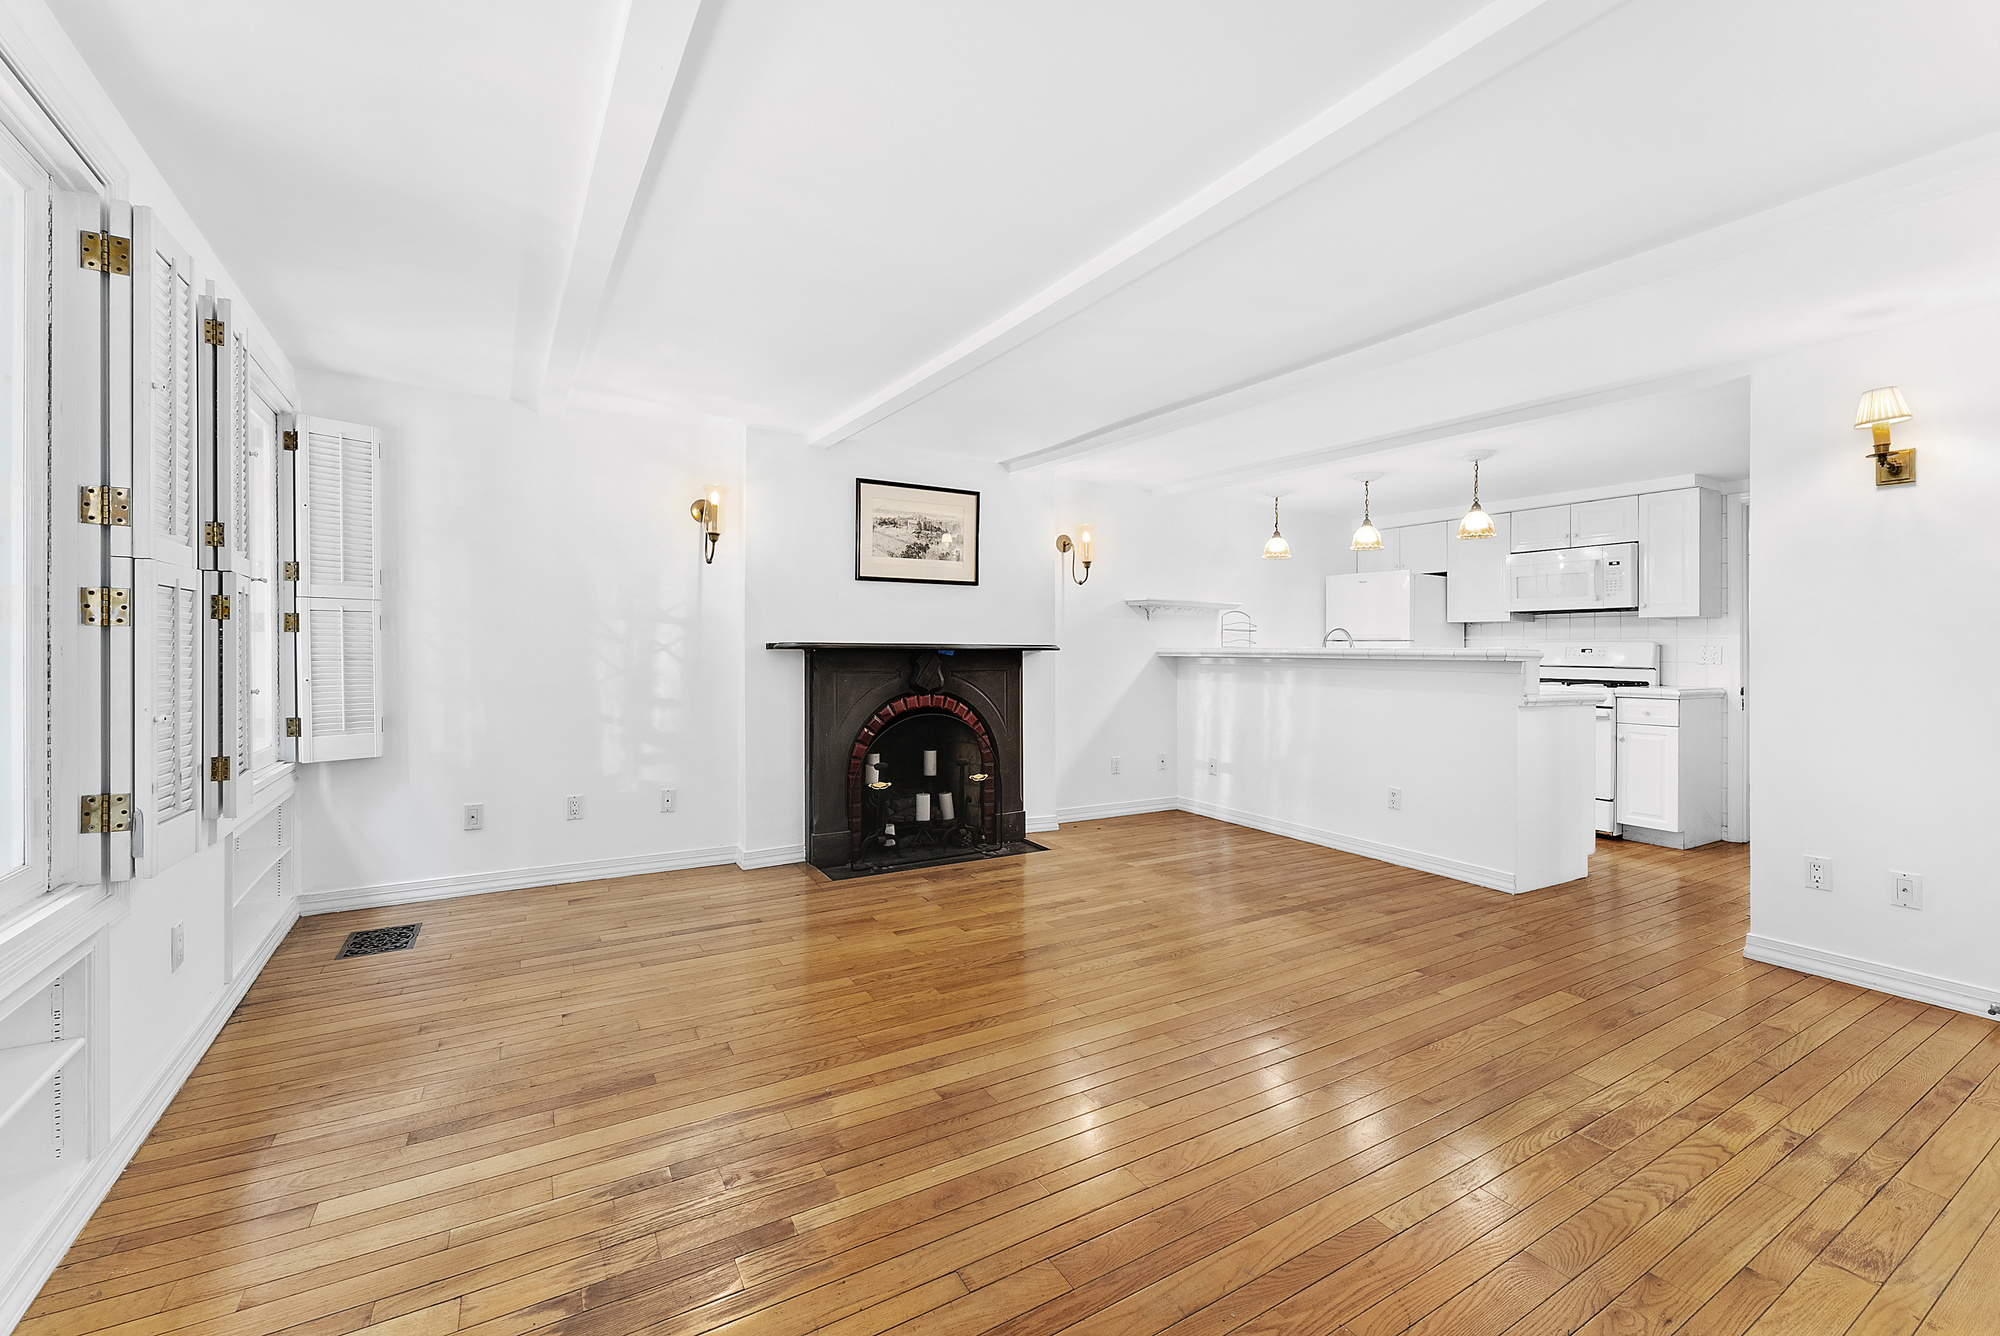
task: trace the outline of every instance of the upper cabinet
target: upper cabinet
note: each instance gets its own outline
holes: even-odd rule
[[[1512,535],[1508,550],[1515,552],[1538,551],[1570,547],[1570,505],[1559,505],[1512,512]]]
[[[1457,539],[1454,535],[1446,541],[1446,620],[1453,622],[1510,622],[1507,558],[1511,549],[1511,522],[1516,516],[1495,514],[1495,535],[1489,539]]]
[[[1723,574],[1723,497],[1718,492],[1698,487],[1650,494],[1637,497],[1638,534],[1640,565],[1640,616],[1646,618],[1703,618],[1721,616],[1724,611]]]
[[[1402,568],[1422,574],[1444,574],[1447,570],[1447,543],[1453,526],[1446,520],[1431,523],[1407,526],[1395,531],[1400,536],[1400,559]]]
[[[1512,512],[1513,534],[1509,549],[1517,553],[1635,541],[1639,539],[1638,497],[1628,496]]]
[[[1639,498],[1635,496],[1620,497],[1576,503],[1569,506],[1570,546],[1583,546],[1639,541]]]

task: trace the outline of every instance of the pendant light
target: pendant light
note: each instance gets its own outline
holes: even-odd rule
[[[1378,472],[1366,472],[1350,475],[1356,480],[1362,481],[1364,485],[1364,523],[1355,531],[1351,543],[1352,550],[1359,551],[1381,550],[1382,544],[1380,532],[1373,526],[1370,511],[1370,483],[1382,475]]]
[[[1474,468],[1472,505],[1461,521],[1457,533],[1459,539],[1477,539],[1490,538],[1495,535],[1494,519],[1479,505],[1479,465],[1481,461],[1492,456],[1494,452],[1490,450],[1466,452],[1462,458],[1472,463]]]
[[[1279,498],[1274,496],[1273,509],[1273,533],[1264,546],[1262,556],[1266,559],[1289,559],[1291,554],[1289,545],[1279,530],[1278,519]]]

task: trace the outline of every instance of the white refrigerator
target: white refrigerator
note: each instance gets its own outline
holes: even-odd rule
[[[1445,577],[1402,570],[1328,576],[1326,580],[1325,632],[1346,629],[1357,645],[1384,647],[1451,647],[1464,645],[1464,624],[1445,621]],[[1329,648],[1345,643],[1338,635],[1328,642]]]

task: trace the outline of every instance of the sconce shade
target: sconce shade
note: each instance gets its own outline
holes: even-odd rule
[[[1351,544],[1352,549],[1358,551],[1379,550],[1382,546],[1381,535],[1372,523],[1365,520],[1363,524],[1354,533]]]
[[[1898,388],[1891,386],[1868,391],[1861,397],[1853,425],[1857,429],[1891,424],[1909,420],[1912,415]]]
[[[1457,534],[1457,538],[1464,539],[1492,538],[1495,533],[1494,522],[1491,516],[1475,501],[1471,508],[1462,519]]]
[[[1077,544],[1079,557],[1087,565],[1092,561],[1093,537],[1091,529],[1089,525],[1080,526]]]

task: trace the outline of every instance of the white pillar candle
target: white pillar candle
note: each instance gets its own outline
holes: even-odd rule
[[[916,819],[920,822],[928,822],[931,818],[931,795],[927,793],[917,793],[916,798]]]
[[[923,775],[928,776],[936,776],[937,752],[933,750],[928,750],[923,752]]]
[[[864,768],[864,783],[871,786],[879,782],[879,773],[876,765],[872,763],[865,763]]]
[[[952,793],[947,792],[939,794],[940,814],[945,821],[955,820],[954,807],[954,799]]]
[[[885,823],[883,829],[883,834],[892,836],[896,833],[894,823]]]

